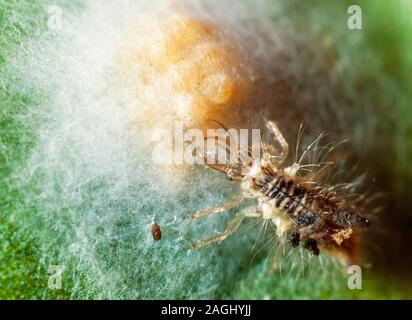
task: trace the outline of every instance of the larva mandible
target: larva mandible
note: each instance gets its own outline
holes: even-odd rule
[[[190,217],[196,219],[224,212],[239,205],[246,198],[256,199],[256,205],[248,206],[237,213],[224,232],[191,245],[196,249],[225,239],[236,231],[247,216],[261,219],[272,224],[279,239],[286,239],[292,247],[302,246],[317,255],[323,250],[331,252],[350,246],[355,234],[358,229],[369,225],[369,221],[356,212],[332,192],[330,187],[320,185],[312,180],[316,174],[311,176],[300,174],[304,170],[316,165],[314,164],[303,165],[302,160],[307,154],[319,141],[322,135],[306,148],[299,160],[295,159],[291,166],[281,167],[288,156],[289,146],[278,127],[275,123],[270,121],[267,126],[275,136],[275,141],[280,148],[262,142],[263,156],[257,161],[243,163],[239,166],[206,164],[210,167],[224,173],[231,180],[238,181],[241,193],[220,206],[197,212]],[[324,167],[317,163],[320,168],[317,172],[321,171]]]

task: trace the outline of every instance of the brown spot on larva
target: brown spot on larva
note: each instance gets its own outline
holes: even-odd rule
[[[154,240],[157,241],[161,240],[161,230],[159,225],[155,223],[151,225],[151,232]]]

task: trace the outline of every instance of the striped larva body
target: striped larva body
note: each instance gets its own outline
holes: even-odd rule
[[[223,240],[238,229],[244,218],[249,217],[257,218],[272,224],[280,241],[287,241],[293,247],[303,246],[317,256],[321,250],[333,253],[340,251],[351,251],[356,230],[369,224],[368,220],[364,218],[333,193],[331,188],[320,185],[311,180],[315,175],[301,175],[300,170],[306,166],[300,165],[301,161],[295,161],[291,166],[281,168],[288,154],[288,145],[280,131],[273,122],[269,122],[268,126],[273,132],[280,149],[262,143],[264,153],[262,158],[242,165],[241,170],[237,167],[214,165],[209,166],[226,174],[228,178],[240,182],[240,194],[221,206],[198,212],[192,215],[193,219],[224,212],[240,204],[243,199],[247,198],[256,199],[256,205],[249,206],[238,212],[225,231],[209,239],[194,244],[193,248],[199,248],[217,241]],[[304,156],[314,143],[305,150]]]
[[[313,188],[305,185],[305,181],[300,181],[298,177],[289,175],[288,170],[276,169],[276,172],[269,164],[261,164],[250,177],[245,177],[241,184],[241,188],[245,196],[257,199],[257,210],[263,219],[271,221],[276,227],[277,236],[281,237],[287,233],[291,245],[295,247],[302,244],[316,255],[320,254],[318,247],[324,248],[339,247],[344,241],[352,236],[355,228],[368,225],[368,220],[362,217],[336,200],[333,196],[320,187]]]

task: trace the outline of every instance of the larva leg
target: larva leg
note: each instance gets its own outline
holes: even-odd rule
[[[317,241],[314,239],[308,239],[306,243],[305,244],[305,248],[309,250],[316,256],[318,256],[320,252],[318,246]]]
[[[278,154],[276,156],[272,156],[275,161],[276,161],[278,165],[282,164],[286,159],[289,153],[289,146],[286,140],[281,132],[279,128],[274,122],[270,121],[267,124],[267,126],[273,133],[275,137],[274,140],[280,148],[280,150],[278,150]]]
[[[211,208],[204,210],[198,211],[194,214],[190,217],[194,220],[211,215],[224,212],[228,210],[237,206],[243,200],[243,196],[236,196],[225,203],[219,206],[212,208]]]
[[[239,213],[235,217],[229,224],[225,231],[222,233],[214,236],[208,239],[204,240],[201,241],[192,245],[193,250],[194,249],[198,249],[200,248],[208,245],[215,242],[224,240],[230,235],[233,233],[240,227],[241,223],[245,217],[244,215]]]
[[[298,247],[300,243],[300,234],[297,232],[292,232],[289,237],[288,241],[291,246],[294,247]]]
[[[201,241],[192,245],[193,250],[194,249],[198,249],[202,247],[206,246],[215,242],[222,241],[235,232],[240,226],[245,217],[256,217],[260,215],[256,212],[256,207],[252,206],[249,206],[244,209],[235,216],[231,221],[228,226],[223,233],[214,236],[208,239],[204,240]]]

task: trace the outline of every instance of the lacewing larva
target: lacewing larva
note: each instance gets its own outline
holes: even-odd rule
[[[224,173],[231,180],[238,181],[240,188],[240,194],[220,206],[197,212],[190,217],[196,219],[224,212],[239,205],[246,198],[255,199],[256,203],[239,211],[228,225],[225,231],[208,239],[193,244],[193,248],[199,248],[224,239],[235,232],[246,217],[258,218],[273,225],[276,234],[281,242],[288,243],[293,247],[303,246],[317,256],[323,250],[334,254],[340,250],[351,251],[358,229],[369,225],[369,221],[352,208],[345,199],[337,196],[334,186],[323,185],[317,181],[317,174],[332,163],[315,163],[303,164],[302,161],[310,151],[317,147],[322,135],[306,148],[299,160],[296,158],[291,166],[282,166],[289,153],[289,146],[275,122],[268,122],[267,126],[274,135],[277,146],[262,143],[263,156],[258,159],[237,165],[206,164],[210,167]],[[319,169],[314,171],[315,166]],[[224,144],[229,143],[225,140]]]

